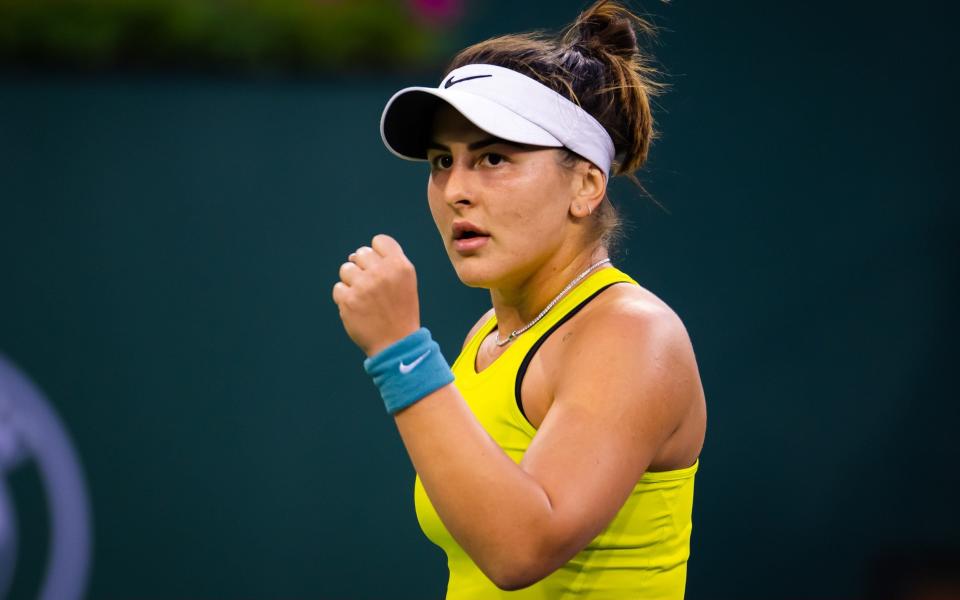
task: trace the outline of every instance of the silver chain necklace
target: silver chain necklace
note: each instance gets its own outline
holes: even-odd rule
[[[590,273],[603,264],[610,262],[611,258],[606,258],[592,264],[575,278],[539,313],[537,317],[527,324],[522,327],[511,332],[507,338],[501,341],[499,335],[499,327],[496,336],[496,343],[498,347],[505,345],[532,327],[547,314],[556,303],[561,299],[579,282]]]

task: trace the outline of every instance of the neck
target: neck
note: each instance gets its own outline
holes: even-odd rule
[[[540,313],[566,286],[591,265],[608,257],[606,248],[593,246],[570,256],[558,256],[543,265],[526,278],[511,286],[494,288],[490,290],[493,307],[496,314],[500,339],[504,340],[513,331],[526,325],[535,319]]]

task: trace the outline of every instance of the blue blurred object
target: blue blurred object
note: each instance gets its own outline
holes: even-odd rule
[[[48,502],[51,526],[48,566],[39,596],[40,600],[70,600],[82,598],[88,581],[91,550],[91,517],[87,488],[78,459],[66,431],[44,397],[33,383],[2,355],[0,355],[0,471],[5,475],[30,459],[37,465]],[[12,581],[16,563],[17,535],[15,507],[7,490],[5,481],[0,478],[0,597],[6,597]]]

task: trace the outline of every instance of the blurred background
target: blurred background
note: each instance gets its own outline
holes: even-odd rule
[[[581,1],[435,0],[0,0],[0,352],[34,381],[69,433],[90,496],[93,546],[86,598],[440,598],[447,582],[444,556],[420,534],[413,508],[413,471],[402,444],[342,327],[329,294],[344,256],[380,231],[398,237],[418,269],[423,320],[452,358],[469,327],[490,304],[485,292],[460,285],[443,252],[425,203],[426,166],[394,159],[380,143],[380,108],[400,86],[435,83],[455,50],[495,34],[565,25],[587,4]],[[614,184],[611,195],[632,225],[616,263],[672,306],[684,320],[694,344],[708,401],[708,432],[697,481],[687,598],[944,598],[960,563],[956,371],[960,277],[955,174],[958,76],[953,4],[857,2],[634,3],[664,28],[655,53],[672,86],[655,113],[662,133],[640,178],[664,211],[626,182]],[[19,540],[9,598],[35,598],[49,566],[51,521],[44,481],[34,461],[21,457],[5,476]]]

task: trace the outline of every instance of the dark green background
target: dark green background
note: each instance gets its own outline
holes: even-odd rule
[[[446,259],[425,204],[426,167],[393,158],[381,145],[377,128],[381,105],[399,86],[436,81],[435,70],[422,74],[297,80],[125,75],[102,76],[7,74],[0,82],[0,349],[37,380],[63,417],[83,458],[95,512],[95,559],[89,596],[96,598],[299,597],[332,598],[439,598],[446,582],[444,556],[419,533],[412,506],[413,469],[329,297],[345,254],[381,231],[398,237],[418,269],[423,317],[451,359],[470,325],[489,304],[485,292],[461,287]],[[642,179],[670,215],[621,182],[612,194],[634,225],[617,264],[669,303],[685,321],[694,344],[709,405],[708,434],[697,481],[688,598],[855,597],[863,592],[874,560],[896,550],[958,546],[955,360],[959,301],[956,184],[956,58],[949,40],[957,11],[931,3],[684,3],[647,5],[667,29],[657,51],[675,89],[657,103],[661,135]],[[11,475],[23,539],[15,595],[30,598],[42,571],[47,526],[37,476],[28,466]],[[499,1],[472,4],[462,41],[520,29],[560,26],[575,15],[580,2],[519,3]]]

